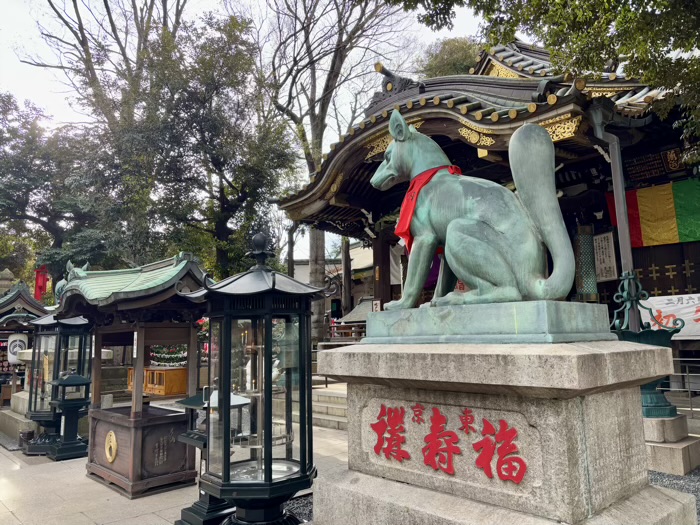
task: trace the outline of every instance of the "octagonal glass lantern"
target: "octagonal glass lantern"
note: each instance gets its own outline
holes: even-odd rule
[[[72,369],[89,379],[91,370],[91,338],[90,334],[91,324],[85,318],[79,317],[59,320],[51,314],[30,322],[36,327],[30,370],[28,371],[29,401],[26,417],[38,423],[44,430],[40,435],[28,442],[24,450],[25,454],[46,454],[59,438],[58,433],[61,421],[61,410],[50,403],[58,399],[59,392],[57,387],[53,382]],[[87,410],[82,410],[80,416],[85,415]]]
[[[209,386],[203,391],[207,405],[207,463],[200,480],[200,489],[216,497],[233,502],[236,506],[236,514],[227,519],[226,524],[252,523],[279,524],[301,523],[296,517],[283,511],[283,504],[298,491],[309,488],[316,473],[312,455],[310,308],[312,300],[323,297],[322,291],[271,270],[264,262],[269,255],[266,238],[260,233],[253,238],[256,265],[250,271],[231,277],[192,293],[181,295],[197,302],[207,302],[210,327],[209,368]]]

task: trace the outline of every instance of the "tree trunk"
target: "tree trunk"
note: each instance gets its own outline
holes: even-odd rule
[[[225,278],[229,276],[230,272],[230,263],[228,253],[226,249],[230,232],[226,222],[223,218],[216,221],[214,226],[216,242],[216,263],[221,273],[220,278]]]
[[[350,251],[350,240],[346,237],[342,237],[341,244],[342,283],[342,295],[341,304],[343,316],[347,315],[352,309],[352,281]]]
[[[310,252],[309,259],[310,283],[312,286],[325,287],[325,232],[312,227],[310,231]],[[312,314],[311,318],[312,340],[316,342],[322,341],[325,335],[324,328],[325,300],[317,300],[312,303]]]
[[[299,222],[293,222],[288,230],[287,253],[287,272],[289,277],[294,277],[294,258],[295,238],[295,234],[299,226]]]

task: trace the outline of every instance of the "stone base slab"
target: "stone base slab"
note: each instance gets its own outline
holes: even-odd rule
[[[12,411],[19,415],[24,416],[28,412],[29,406],[29,391],[27,390],[15,393],[11,397],[10,406]]]
[[[380,386],[348,384],[348,418],[352,423],[348,431],[348,463],[351,470],[490,504],[569,523],[573,523],[639,491],[648,485],[647,466],[641,421],[641,400],[638,387],[562,400],[536,399],[394,388]],[[518,481],[502,477],[495,457],[490,460],[491,478],[479,465],[478,443],[484,439],[486,420],[496,427],[505,423],[514,432],[517,455],[526,465],[525,475]],[[429,435],[434,435],[435,410],[440,418],[444,418],[441,431],[452,432],[458,449],[452,456],[452,474],[430,464],[426,451]],[[383,449],[377,452],[378,437],[377,430],[384,420],[382,414],[389,414],[386,421],[392,420],[400,409],[405,414],[401,422],[402,450],[411,455],[399,461]],[[469,410],[471,425],[467,433],[464,423],[465,410]],[[415,417],[415,407],[421,405],[422,421]]]
[[[560,522],[421,488],[344,469],[323,473],[314,484],[314,525],[556,525]],[[596,515],[578,521],[571,525],[697,525],[695,498],[691,495],[663,488],[648,486],[630,497],[617,502]]]
[[[674,372],[671,349],[620,341],[595,341],[584,343],[484,345],[485,344],[361,344],[323,351],[318,354],[318,373],[349,383],[383,384],[387,386],[491,394],[503,394],[530,397],[568,399],[591,393],[642,385]]]
[[[362,344],[470,343],[474,344],[545,343],[617,340],[616,336],[610,332],[607,307],[603,305],[557,301],[525,301],[520,302],[466,305],[397,310],[369,313],[367,320],[367,337],[362,340]]]
[[[679,415],[669,418],[643,418],[644,432],[644,437],[647,442],[664,443],[674,443],[688,437],[688,428],[687,417],[684,415]]]
[[[673,443],[666,443],[646,442],[646,447],[648,463],[648,468],[655,471],[682,476],[700,466],[700,438],[688,437]]]

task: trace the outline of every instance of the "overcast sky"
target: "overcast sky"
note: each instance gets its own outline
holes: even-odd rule
[[[1,11],[0,22],[0,91],[13,93],[19,101],[27,99],[46,111],[55,124],[86,121],[86,117],[71,107],[69,101],[71,92],[62,82],[62,74],[58,71],[40,68],[21,63],[19,59],[31,55],[39,55],[50,58],[50,52],[40,37],[37,29],[36,20],[50,23],[49,9],[45,0],[0,0]],[[432,31],[416,23],[414,27],[418,40],[426,45],[440,38],[455,36],[476,35],[479,23],[469,10],[462,8],[457,13],[453,30]],[[189,0],[187,9],[190,18],[207,11],[223,10],[222,0]],[[308,248],[306,240],[301,240],[295,258],[308,258]],[[98,0],[82,0],[86,2],[98,2]]]

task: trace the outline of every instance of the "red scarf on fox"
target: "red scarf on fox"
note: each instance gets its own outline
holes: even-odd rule
[[[399,219],[395,229],[396,235],[404,240],[406,246],[409,254],[411,250],[413,239],[410,229],[411,223],[415,210],[419,194],[422,188],[427,185],[436,173],[441,170],[447,169],[450,174],[462,175],[461,169],[457,166],[451,165],[449,166],[441,166],[424,171],[410,181],[410,184],[401,206]],[[442,253],[441,247],[437,253]]]

